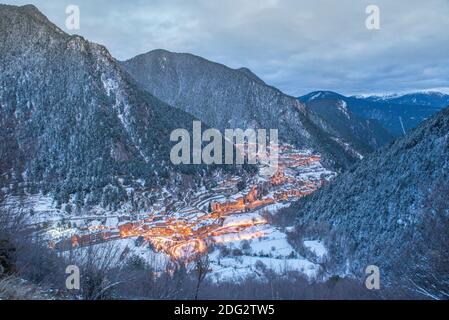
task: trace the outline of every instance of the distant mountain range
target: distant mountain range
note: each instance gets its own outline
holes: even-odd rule
[[[278,129],[281,141],[291,143],[298,147],[310,148],[322,154],[325,162],[329,166],[337,169],[346,168],[359,158],[391,139],[388,133],[371,121],[354,119],[350,124],[345,121],[336,126],[335,120],[319,113],[273,87],[269,86],[247,68],[233,69],[191,54],[170,52],[165,50],[155,50],[120,63],[123,67],[141,86],[145,90],[167,103],[183,110],[197,117],[210,126],[223,130],[227,128],[255,128]],[[350,130],[344,127],[348,125],[354,125]],[[357,139],[352,133],[358,134]]]
[[[343,101],[349,111],[356,115],[365,119],[375,120],[385,128],[394,136],[400,136],[419,125],[422,121],[428,118],[443,108],[449,105],[449,95],[437,92],[420,92],[401,95],[373,96],[353,96],[347,97],[334,92],[326,91],[317,91],[297,98],[304,103],[311,105],[325,104],[332,105],[336,105]]]
[[[449,95],[440,92],[432,91],[428,91],[426,92],[419,92],[403,94],[396,94],[380,96],[373,95],[363,98],[368,101],[383,102],[396,105],[417,105],[433,107],[437,109],[441,109],[449,105]]]
[[[376,120],[364,118],[352,112],[348,105],[347,98],[338,94],[329,92],[313,92],[305,96],[299,98],[299,100],[307,105],[315,113],[325,120],[330,126],[327,128],[329,132],[338,132],[344,141],[349,141],[359,150],[363,150],[363,154],[367,154],[375,150],[394,139],[393,135],[388,131]]]

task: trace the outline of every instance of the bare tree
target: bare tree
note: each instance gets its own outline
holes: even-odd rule
[[[8,209],[1,206],[0,211],[0,276],[9,274],[15,271],[16,247],[17,238],[22,232],[24,228],[24,221],[22,213],[15,213]]]
[[[446,179],[437,182],[425,200],[424,205],[424,213],[422,219],[422,224],[415,229],[415,237],[419,237],[419,244],[413,248],[413,258],[416,263],[412,269],[412,276],[410,280],[414,289],[420,294],[428,298],[435,299],[449,299],[449,193],[449,183]]]
[[[96,245],[85,248],[78,248],[71,251],[67,260],[72,264],[78,265],[80,269],[80,277],[81,283],[79,295],[82,299],[91,300],[99,300],[110,299],[114,297],[114,291],[118,285],[127,280],[125,276],[121,271],[121,267],[119,259],[120,255],[119,247],[112,244],[103,244],[101,245]]]
[[[194,300],[198,300],[198,295],[201,284],[210,270],[210,263],[209,258],[207,254],[200,256],[195,259],[195,265],[194,269],[196,276],[196,288],[195,293]]]

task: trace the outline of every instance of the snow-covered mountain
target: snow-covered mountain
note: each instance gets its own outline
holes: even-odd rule
[[[0,152],[1,156],[0,183],[4,194],[23,192],[50,192],[60,203],[64,203],[74,196],[78,205],[91,204],[114,205],[131,200],[125,189],[139,186],[152,187],[168,184],[183,167],[172,166],[169,157],[171,145],[169,138],[171,131],[176,128],[190,129],[195,118],[185,112],[170,106],[137,87],[103,46],[90,42],[79,36],[66,34],[51,22],[31,4],[21,7],[0,5]],[[202,169],[191,165],[185,173],[199,174]]]
[[[373,101],[378,101],[387,102],[391,104],[410,105],[416,105],[427,106],[432,107],[439,110],[449,105],[449,95],[440,92],[434,91],[425,91],[423,92],[418,92],[403,94],[386,95],[382,96],[372,95],[365,97],[366,100]]]
[[[355,115],[363,119],[375,120],[379,124],[389,131],[390,135],[397,136],[401,136],[417,126],[423,121],[431,116],[443,108],[449,105],[449,95],[438,92],[421,92],[405,94],[372,95],[366,96],[344,96],[335,92],[323,91],[317,91],[298,98],[306,104],[320,104],[325,105],[329,103],[329,100],[339,101],[343,101],[347,104],[347,109]],[[380,142],[386,139],[380,138]],[[369,140],[370,135],[366,136]]]
[[[297,218],[298,237],[323,238],[331,253],[333,262],[327,267],[330,272],[350,273],[360,277],[364,276],[365,268],[369,265],[377,265],[380,269],[383,285],[394,289],[398,295],[413,291],[428,298],[447,298],[449,273],[448,261],[449,189],[449,108],[446,108],[423,123],[404,137],[366,157],[350,170],[337,177],[333,182],[289,208]]]
[[[377,121],[372,119],[366,119],[352,112],[348,105],[348,98],[334,92],[326,91],[317,91],[298,98],[302,102],[306,104],[311,109],[329,124],[326,128],[330,134],[340,138],[343,141],[349,142],[356,149],[361,153],[365,155],[393,140],[393,136]]]

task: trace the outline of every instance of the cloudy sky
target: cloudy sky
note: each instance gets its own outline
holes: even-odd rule
[[[20,4],[33,3],[51,20],[64,30],[73,33],[65,28],[66,6],[70,4],[78,5],[80,9],[80,29],[75,32],[92,41],[104,44],[117,59],[124,60],[145,52],[158,48],[179,52],[189,52],[235,68],[246,66],[268,83],[277,87],[288,94],[298,96],[314,90],[331,90],[346,94],[386,93],[433,89],[449,92],[449,0],[307,0],[86,0],[29,0],[25,1],[4,1],[9,4]],[[372,3],[380,8],[380,30],[368,30],[364,24],[368,16],[364,10]]]

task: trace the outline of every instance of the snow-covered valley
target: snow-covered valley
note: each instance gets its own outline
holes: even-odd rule
[[[270,216],[278,214],[279,209],[289,206],[292,201],[309,194],[334,177],[335,173],[325,169],[321,164],[319,155],[312,154],[309,150],[297,150],[289,145],[283,145],[279,154],[279,167],[277,173],[270,177],[255,175],[243,185],[239,176],[227,176],[216,181],[215,187],[208,190],[204,187],[178,199],[173,199],[170,206],[164,206],[168,192],[163,189],[158,195],[160,200],[153,204],[151,210],[140,212],[130,212],[124,209],[112,213],[100,208],[88,211],[68,214],[65,210],[57,209],[50,197],[41,195],[18,197],[9,197],[6,203],[12,208],[20,208],[26,215],[30,226],[47,241],[50,247],[63,252],[81,252],[87,248],[113,246],[120,252],[115,263],[120,263],[136,255],[146,261],[150,261],[162,270],[170,264],[177,263],[187,264],[200,256],[209,255],[210,269],[208,276],[213,281],[239,280],[247,277],[264,278],[264,270],[271,270],[279,274],[291,271],[300,272],[310,279],[315,278],[320,270],[318,262],[326,256],[326,249],[319,241],[312,239],[304,242],[304,246],[316,259],[312,262],[300,254],[288,241],[288,234],[291,228],[281,228],[270,223]]]

